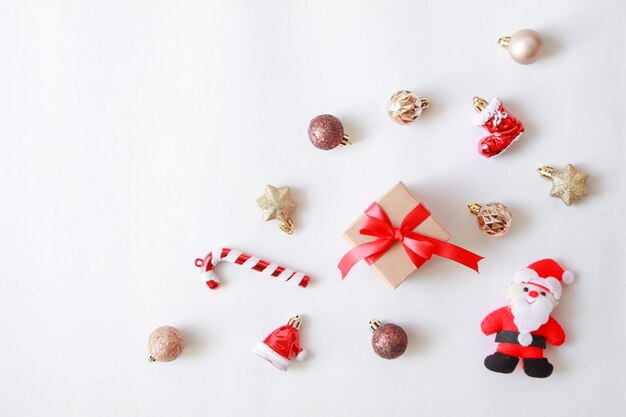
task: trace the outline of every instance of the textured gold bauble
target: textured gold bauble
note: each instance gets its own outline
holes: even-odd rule
[[[404,90],[396,93],[392,96],[388,105],[388,113],[390,118],[397,123],[401,125],[412,123],[419,118],[423,110],[427,109],[430,105],[430,101],[425,98],[421,98],[417,95],[409,91]]]
[[[488,203],[482,206],[475,203],[468,205],[471,213],[477,216],[477,223],[481,231],[482,231],[489,236],[498,237],[505,235],[509,230],[512,220],[512,214],[509,208],[500,203],[494,202],[492,203]]]

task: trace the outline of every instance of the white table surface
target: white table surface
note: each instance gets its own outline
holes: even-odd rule
[[[0,14],[0,167],[2,236],[0,253],[2,346],[0,350],[0,415],[5,416],[409,416],[623,415],[626,274],[624,137],[626,8],[622,1],[268,1],[20,1],[3,1]],[[479,274],[437,257],[394,292],[370,268],[360,263],[342,283],[335,264],[348,248],[340,234],[369,203],[402,179],[453,235],[452,241],[486,256]],[[553,314],[567,331],[567,343],[546,352],[556,371],[546,381],[527,378],[519,368],[513,375],[493,374],[482,365],[496,345],[478,329],[483,316],[506,303],[503,291],[517,270],[542,257],[554,257],[578,275]],[[232,246],[309,273],[315,280],[307,290],[296,289],[229,264],[219,268],[225,286],[211,293],[199,277],[193,260],[219,245]],[[499,159],[485,160],[474,149],[484,130],[472,126],[472,96],[500,97],[511,112],[526,123],[526,135]],[[250,353],[256,342],[297,312],[303,315],[301,342],[312,354],[283,374]],[[550,185],[535,172],[543,164],[561,168],[569,162],[590,174],[590,196],[569,208],[549,194]],[[299,206],[295,214],[296,233],[287,237],[272,223],[264,223],[255,202],[266,184],[289,185]],[[496,241],[479,234],[466,202],[504,201],[516,216],[510,235]],[[367,322],[372,317],[402,325],[409,334],[410,348],[401,359],[386,362],[373,354]],[[311,147],[305,132],[310,118],[328,112],[341,118],[355,145],[326,153]],[[545,58],[532,66],[516,65],[495,41],[526,26],[540,31],[547,41]],[[146,359],[146,338],[154,328],[167,324],[181,328],[188,344],[178,361],[151,365]],[[385,115],[387,98],[398,89],[410,89],[432,100],[432,106],[416,124],[400,128]]]

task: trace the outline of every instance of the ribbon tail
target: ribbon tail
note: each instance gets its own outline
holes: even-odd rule
[[[341,272],[342,279],[345,278],[350,270],[355,264],[364,259],[370,263],[372,263],[382,256],[388,248],[393,243],[393,239],[388,239],[380,240],[381,239],[370,242],[364,243],[353,248],[345,254],[339,262],[338,267]]]
[[[479,268],[478,263],[485,258],[461,247],[445,242],[441,242],[435,241],[433,253],[439,256],[452,260],[476,271],[479,272]]]

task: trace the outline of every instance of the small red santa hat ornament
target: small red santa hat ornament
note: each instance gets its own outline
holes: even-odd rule
[[[547,290],[558,300],[561,298],[562,290],[562,283],[569,284],[574,281],[574,276],[573,272],[566,270],[554,260],[548,258],[532,263],[526,268],[517,272],[514,279],[515,283],[527,283],[539,286]]]
[[[291,360],[294,356],[297,361],[301,361],[305,359],[307,355],[307,351],[300,346],[299,339],[299,329],[301,322],[301,317],[297,315],[290,318],[287,325],[281,326],[268,335],[262,342],[258,342],[254,349],[255,354],[269,362],[282,371],[287,371],[291,363]]]

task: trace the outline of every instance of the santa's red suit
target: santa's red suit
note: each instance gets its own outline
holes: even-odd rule
[[[532,343],[527,346],[522,346],[518,341],[519,330],[514,322],[514,317],[510,307],[506,306],[492,312],[481,322],[481,329],[485,335],[490,335],[496,333],[496,342],[498,342],[497,352],[507,355],[520,358],[542,358],[544,350],[547,342],[557,347],[565,342],[565,332],[557,321],[551,315],[547,322],[531,333],[532,337]]]

